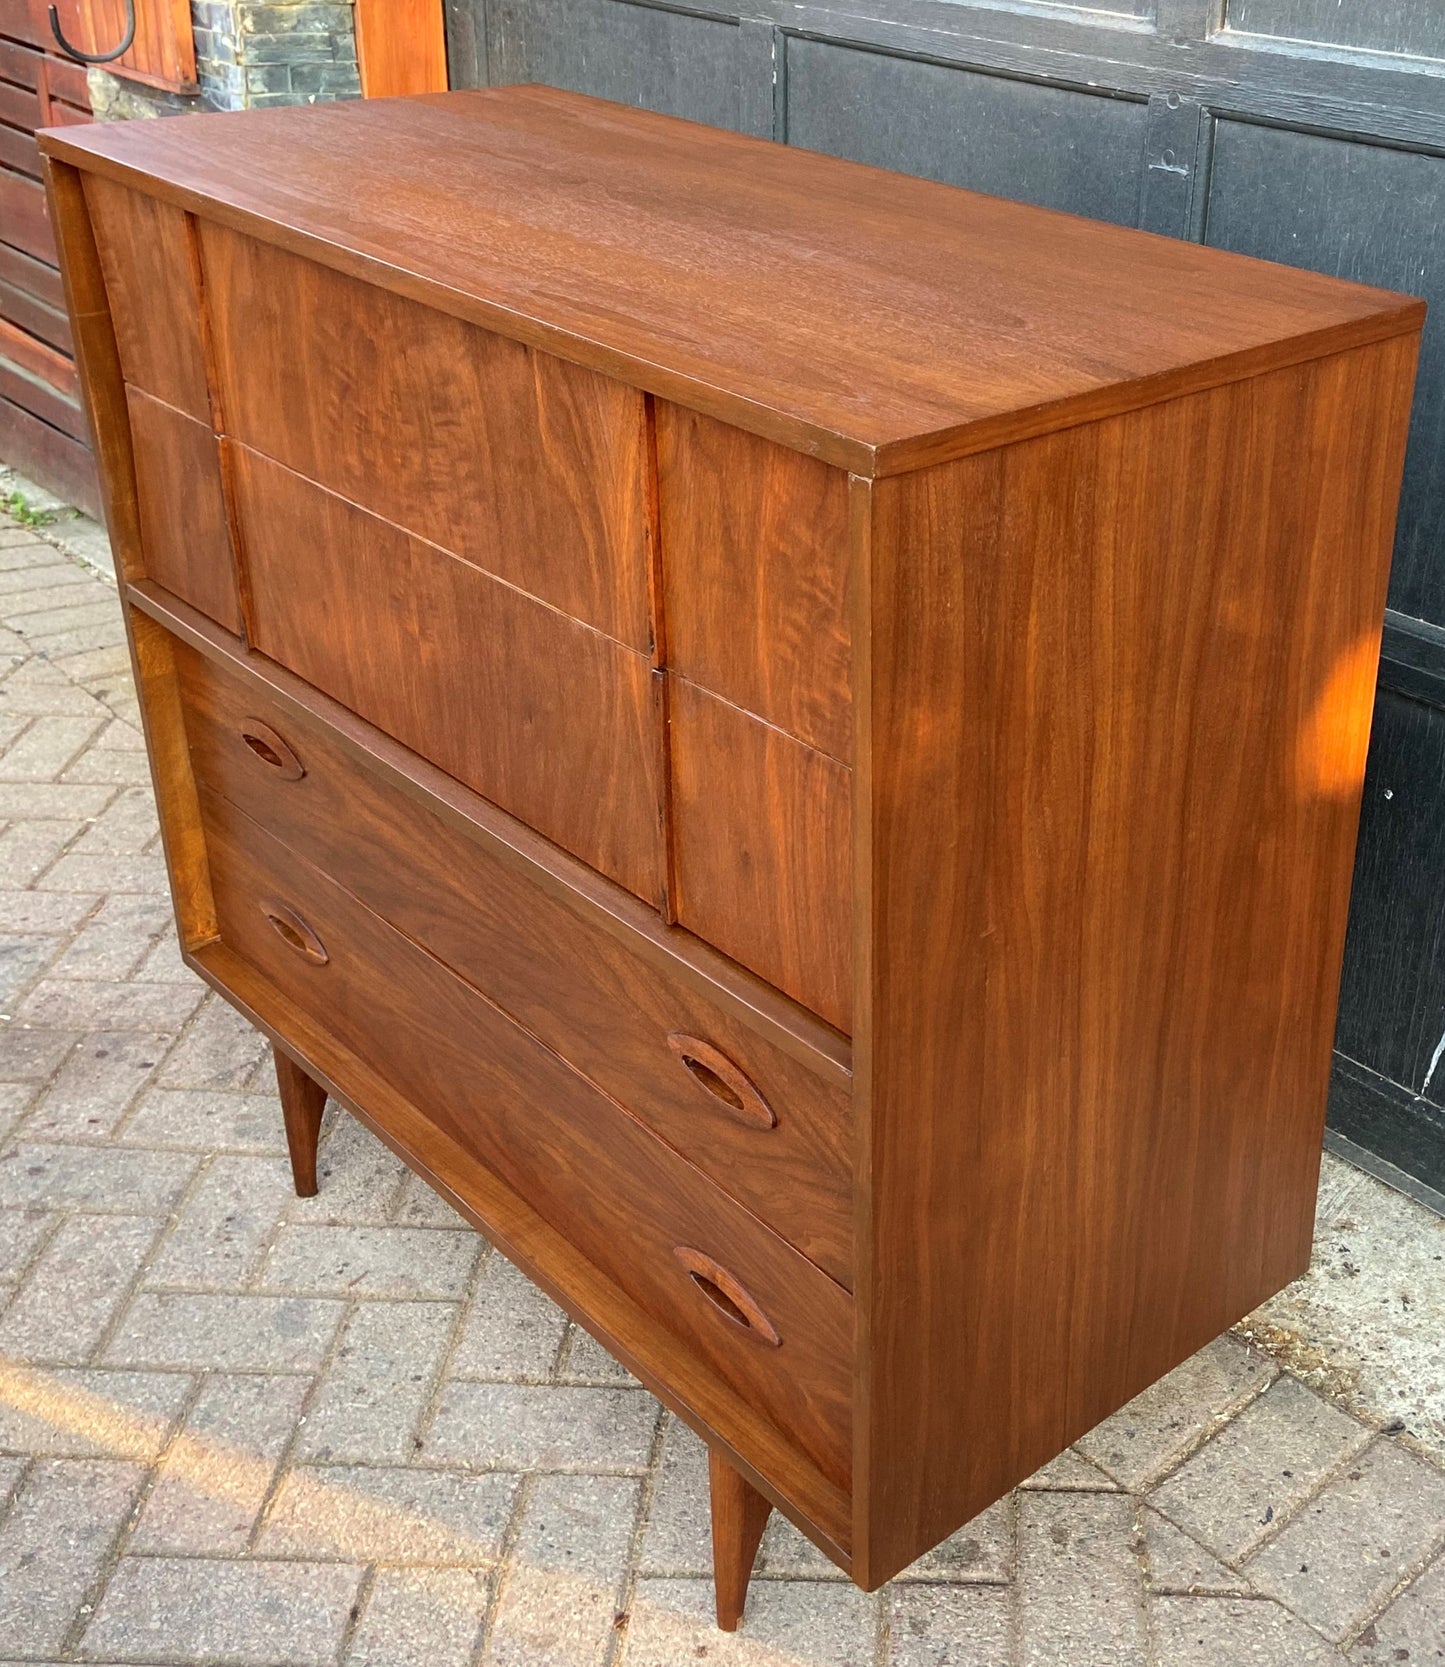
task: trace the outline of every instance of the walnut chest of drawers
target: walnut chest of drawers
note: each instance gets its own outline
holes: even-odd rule
[[[863,1586],[886,1580],[1306,1266],[1360,787],[1422,305],[1411,299],[967,193],[536,87],[51,133],[48,179],[141,694],[176,906],[187,960],[273,1038],[298,1187],[310,1187],[325,1094],[372,1126],[706,1438],[712,1458],[719,1619],[736,1625],[761,1524],[777,1505]]]

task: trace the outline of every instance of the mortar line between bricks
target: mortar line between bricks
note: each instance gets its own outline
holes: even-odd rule
[[[1151,1570],[1148,1558],[1144,1524],[1145,1499],[1137,1494],[1130,1494],[1132,1545],[1139,1582],[1138,1604],[1143,1627],[1146,1663],[1148,1667],[1171,1667],[1160,1655],[1151,1590]]]
[[[622,1576],[615,1595],[614,1622],[604,1655],[603,1667],[614,1667],[625,1646],[638,1579],[638,1564],[658,1485],[660,1469],[670,1417],[666,1408],[659,1403],[650,1447],[648,1464],[643,1476]],[[623,1625],[616,1624],[620,1616]]]
[[[376,1584],[377,1566],[374,1561],[362,1566],[362,1574],[332,1659],[338,1665],[346,1662],[369,1604]]]
[[[1009,1566],[1013,1574],[1008,1586],[1009,1595],[1008,1612],[1009,1616],[1008,1645],[1011,1667],[1017,1667],[1022,1662],[1023,1642],[1021,1543],[1022,1539],[1021,1524],[1022,1512],[1019,1494],[1015,1489],[1012,1507],[1008,1514]]]
[[[451,1366],[456,1357],[481,1280],[497,1253],[494,1246],[482,1234],[478,1233],[482,1248],[469,1275],[465,1289],[458,1304],[456,1317],[449,1337],[441,1353],[433,1379],[413,1424],[409,1459],[413,1460],[421,1450],[439,1411],[444,1386],[451,1379]]]
[[[43,1254],[50,1248],[54,1240],[75,1212],[67,1209],[56,1209],[51,1212],[53,1218],[32,1249],[16,1282],[8,1291],[0,1294],[0,1321],[28,1283],[30,1275]]]
[[[492,1585],[482,1622],[477,1634],[469,1667],[482,1667],[490,1653],[496,1622],[511,1573],[515,1566],[517,1545],[520,1539],[523,1520],[532,1500],[537,1472],[522,1471],[507,1523],[499,1542]]]
[[[78,819],[80,824],[51,862],[47,864],[31,880],[24,890],[42,892],[46,889],[42,883],[71,852],[74,845],[113,805],[123,788],[115,786],[108,789],[108,796],[98,811],[91,815]],[[114,893],[105,893],[97,907],[96,913]],[[61,783],[37,784],[38,785],[66,785]]]
[[[1445,1547],[1445,1529],[1438,1531],[1427,1552],[1409,1564],[1381,1600],[1374,1604],[1358,1625],[1348,1628],[1335,1647],[1343,1654],[1355,1643],[1367,1628],[1380,1618],[1393,1602],[1431,1567]]]
[[[1176,1455],[1170,1458],[1162,1469],[1148,1473],[1134,1488],[1124,1489],[1149,1498],[1169,1479],[1250,1406],[1260,1399],[1286,1372],[1273,1357],[1247,1340],[1240,1339],[1248,1351],[1256,1353],[1266,1364],[1269,1369],[1262,1382],[1248,1385],[1218,1413],[1212,1414],[1207,1422]],[[1236,1335],[1232,1332],[1221,1335]]]

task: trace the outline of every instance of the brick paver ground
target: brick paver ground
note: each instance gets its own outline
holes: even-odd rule
[[[704,1458],[697,1440],[353,1122],[329,1113],[319,1199],[292,1197],[268,1058],[260,1038],[184,969],[177,956],[114,590],[24,529],[0,521],[0,1221],[0,1662],[504,1667],[679,1667],[698,1660],[749,1667],[1281,1666],[1445,1662],[1445,1475],[1418,1445],[1326,1400],[1237,1335],[1219,1340],[878,1595],[858,1594],[784,1523],[769,1530],[744,1632],[729,1640],[710,1628]]]

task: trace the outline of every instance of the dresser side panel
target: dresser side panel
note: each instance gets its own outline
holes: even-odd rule
[[[861,998],[857,1068],[868,1073],[858,1292],[864,1330],[854,1572],[869,1587],[888,1578],[1302,1271],[1307,1266],[1354,842],[1416,345],[1404,338],[873,485],[868,870],[872,970]]]

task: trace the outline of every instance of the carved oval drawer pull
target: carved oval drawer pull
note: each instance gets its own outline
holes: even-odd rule
[[[281,779],[291,781],[300,779],[305,773],[305,769],[293,749],[273,728],[259,719],[247,718],[242,720],[240,727],[241,739],[254,757],[269,769],[275,771]]]
[[[678,1246],[673,1252],[687,1271],[692,1282],[720,1315],[758,1341],[770,1347],[780,1347],[781,1338],[770,1320],[755,1300],[732,1274],[714,1259],[692,1247]]]
[[[736,1064],[711,1044],[682,1033],[671,1033],[667,1039],[669,1047],[694,1082],[743,1123],[759,1129],[771,1129],[777,1125],[777,1116],[755,1086]]]
[[[279,900],[269,899],[261,904],[263,915],[271,927],[287,946],[314,964],[325,965],[329,960],[329,954],[315,933],[297,913]]]

